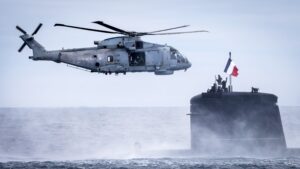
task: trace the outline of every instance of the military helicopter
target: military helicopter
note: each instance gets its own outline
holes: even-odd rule
[[[163,45],[146,42],[141,40],[141,36],[158,35],[167,35],[202,32],[209,32],[205,30],[178,32],[173,32],[163,33],[161,32],[187,27],[190,25],[186,25],[149,32],[142,32],[126,31],[107,24],[101,21],[96,21],[92,23],[96,23],[113,31],[85,28],[57,23],[53,26],[65,27],[97,32],[112,34],[118,34],[123,36],[110,38],[100,41],[94,41],[95,47],[57,50],[48,51],[34,39],[34,35],[39,31],[42,26],[41,22],[31,35],[27,34],[27,32],[17,25],[16,29],[23,33],[20,37],[24,42],[18,51],[21,52],[26,45],[33,51],[33,56],[29,56],[29,59],[36,60],[53,61],[57,63],[64,63],[78,68],[82,68],[91,72],[105,73],[105,75],[114,73],[116,74],[121,73],[126,74],[126,72],[153,72],[157,75],[171,75],[177,70],[186,70],[192,66],[188,59],[182,56],[179,51],[172,47],[167,45]]]

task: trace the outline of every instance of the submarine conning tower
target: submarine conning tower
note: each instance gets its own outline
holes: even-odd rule
[[[232,154],[236,155],[243,154],[263,154],[276,155],[284,153],[286,150],[286,144],[279,109],[277,105],[277,96],[266,93],[259,93],[257,88],[252,88],[252,92],[232,92],[227,89],[226,86],[220,87],[215,82],[211,89],[199,95],[193,97],[190,101],[191,105],[190,109],[191,133],[191,147],[192,151],[200,153],[222,155],[227,154]]]

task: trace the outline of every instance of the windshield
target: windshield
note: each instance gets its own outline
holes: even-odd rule
[[[178,63],[185,62],[186,62],[186,58],[185,60],[183,56],[182,55],[182,54],[179,53],[176,49],[171,47],[170,50],[171,55],[171,59],[177,60]]]

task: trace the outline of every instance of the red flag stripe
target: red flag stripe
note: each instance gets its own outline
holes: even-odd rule
[[[235,65],[231,74],[233,74],[231,75],[237,77],[238,75],[238,69]]]

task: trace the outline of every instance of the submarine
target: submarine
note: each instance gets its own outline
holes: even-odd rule
[[[219,75],[215,77],[215,81],[211,87],[205,92],[193,96],[190,100],[190,111],[188,115],[190,116],[190,148],[182,150],[168,150],[161,154],[170,157],[201,157],[205,156],[222,157],[244,156],[267,157],[283,157],[300,156],[300,148],[288,148],[286,142],[279,108],[277,104],[279,99],[275,94],[259,92],[259,88],[253,87],[248,91],[233,91],[232,82],[232,76],[238,77],[238,69],[231,59],[231,52],[229,52],[229,57],[224,72],[229,75],[229,86],[226,80]]]
[[[191,151],[195,154],[228,155],[252,155],[273,156],[300,155],[299,150],[297,149],[288,149],[286,143],[279,108],[277,104],[278,98],[276,95],[268,93],[260,93],[258,88],[253,88],[248,92],[238,92],[232,91],[232,85],[226,86],[227,79],[222,81],[222,77],[219,74],[218,77],[210,89],[191,98],[190,103],[190,119],[191,141]]]

